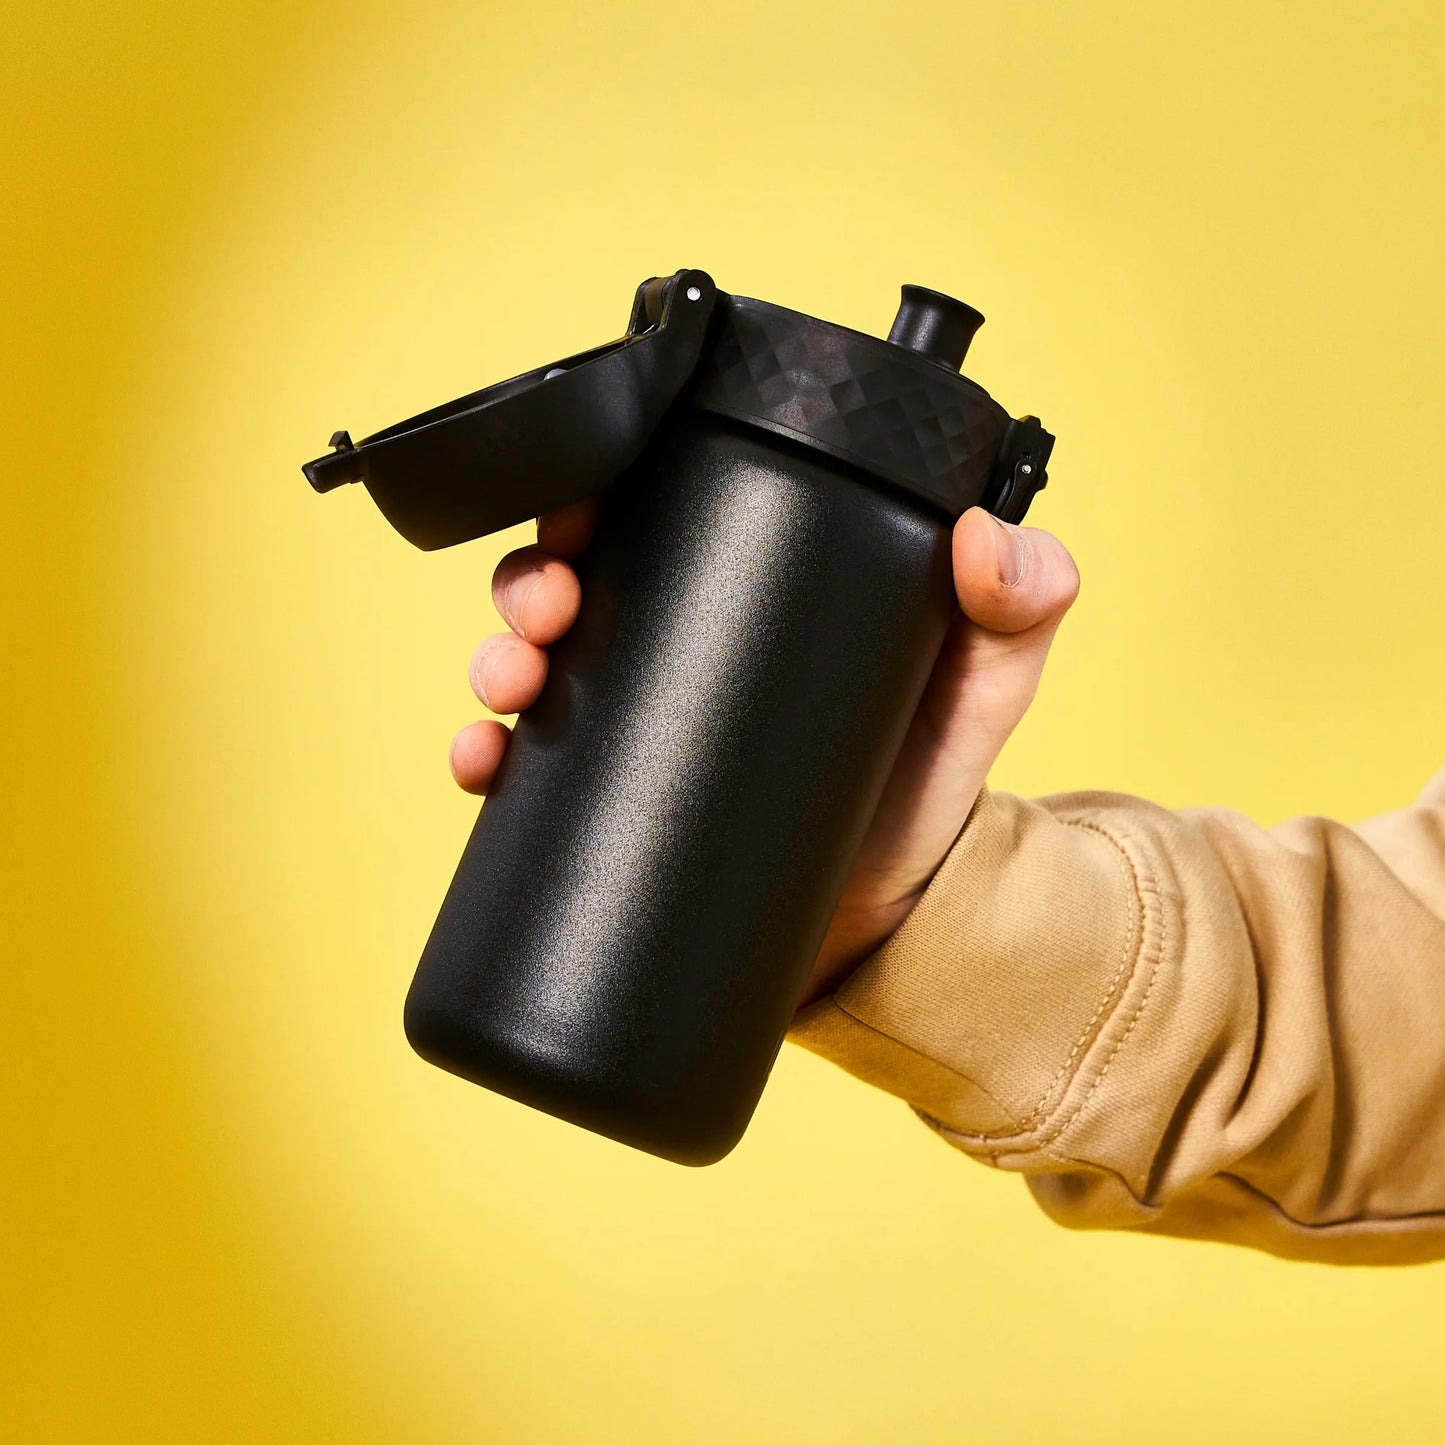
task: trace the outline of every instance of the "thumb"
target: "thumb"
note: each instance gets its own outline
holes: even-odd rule
[[[1071,556],[1058,539],[1042,529],[1022,527],[1003,522],[976,506],[960,516],[953,533],[953,557],[955,584],[961,609],[979,627],[996,636],[1005,637],[1027,633],[1042,625],[1056,625],[1078,594],[1079,574]]]
[[[1067,548],[1048,531],[1005,523],[977,507],[960,517],[953,534],[954,582],[962,614],[948,639],[930,687],[930,719],[951,753],[966,755],[980,776],[987,771],[1034,697],[1055,632],[1079,592],[1080,574]]]
[[[1079,572],[1064,545],[1046,531],[1003,524],[978,507],[960,517],[953,534],[954,581],[961,609],[954,617],[885,790],[859,862],[862,871],[884,880],[904,898],[927,881],[960,831],[997,756],[1032,701],[1055,631],[1079,590]]]
[[[960,517],[953,534],[954,581],[960,606],[917,712],[931,754],[948,760],[946,771],[929,767],[932,808],[940,828],[952,838],[1002,748],[1033,700],[1055,632],[1079,590],[1079,571],[1065,546],[1047,531],[1004,524],[980,508],[971,508]]]
[[[1078,592],[1079,574],[1064,545],[1046,531],[1003,524],[978,507],[960,517],[953,534],[954,581],[961,610],[954,617],[853,868],[845,896],[816,961],[805,998],[814,998],[900,923],[958,837],[997,756],[1032,701],[1056,629]]]

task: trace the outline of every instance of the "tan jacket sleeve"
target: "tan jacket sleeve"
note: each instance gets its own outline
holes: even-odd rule
[[[1304,817],[1267,830],[1223,809],[1170,810],[1124,795],[1082,791],[1030,801],[985,791],[928,889],[898,931],[833,992],[798,1013],[790,1038],[906,1101],[943,1137],[977,1160],[1024,1173],[1038,1202],[1058,1223],[1233,1241],[1292,1257],[1341,1262],[1406,1262],[1445,1257],[1445,770],[1411,807],[1354,826]]]

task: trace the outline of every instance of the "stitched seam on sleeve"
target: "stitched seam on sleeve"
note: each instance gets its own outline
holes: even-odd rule
[[[1142,924],[1138,879],[1122,846],[1111,834],[1091,822],[1078,819],[1062,818],[1066,825],[1095,833],[1105,839],[1113,851],[1118,869],[1126,885],[1129,915],[1119,962],[1093,1014],[1083,1028],[1064,1061],[1035,1105],[1020,1121],[1020,1132],[1029,1130],[1045,1113],[1072,1077],[1071,1069],[1093,1035],[1094,1030],[1132,969],[1139,949]]]
[[[1161,909],[1160,932],[1160,949],[1151,963],[1148,982],[1139,1003],[1123,1031],[1115,1041],[1099,1073],[1073,1112],[1045,1139],[1040,1140],[1042,1145],[1058,1139],[1079,1117],[1102,1083],[1123,1046],[1131,1034],[1145,1010],[1159,975],[1159,966],[1168,931],[1167,911]]]
[[[1104,1080],[1118,1055],[1143,1015],[1160,974],[1160,965],[1167,952],[1169,942],[1168,909],[1160,906],[1158,936],[1149,965],[1147,984],[1126,1026],[1114,1042],[1098,1074],[1074,1110],[1045,1137],[1041,1136],[1039,1142],[1042,1146],[1059,1139],[1079,1118]],[[1144,899],[1146,892],[1158,897],[1157,881],[1151,875],[1146,881],[1140,878],[1138,866],[1129,858],[1141,918],[1139,959],[1142,959],[1146,931],[1142,921],[1147,915]],[[1082,826],[1096,826],[1085,822]]]
[[[847,1019],[887,1042],[892,1046],[941,1069],[976,1090],[990,1101],[1005,1118],[1012,1119],[1011,1111],[987,1089],[975,1080],[952,1065],[920,1050],[883,1031],[844,1007],[835,996],[832,1001],[835,1008]],[[1008,1137],[1019,1130],[1017,1126],[999,1137]]]
[[[1042,1149],[1054,1141],[1076,1121],[1109,1071],[1124,1042],[1132,1033],[1147,1004],[1157,979],[1167,933],[1167,913],[1161,908],[1159,942],[1153,953],[1148,980],[1142,996],[1121,1035],[1114,1041],[1099,1073],[1080,1102],[1062,1122],[1051,1128],[1047,1119],[1032,1128],[1022,1129],[1012,1136],[998,1132],[974,1134],[950,1130],[961,1143],[984,1148],[1006,1141],[1016,1150]],[[1151,873],[1147,879],[1141,878],[1141,867],[1126,843],[1127,834],[1122,828],[1117,836],[1089,819],[1065,820],[1072,825],[1094,831],[1111,843],[1123,859],[1130,881],[1131,911],[1136,909],[1139,922],[1137,946],[1127,980],[1132,983],[1142,959],[1148,911],[1144,905],[1145,894],[1158,896],[1157,885]]]

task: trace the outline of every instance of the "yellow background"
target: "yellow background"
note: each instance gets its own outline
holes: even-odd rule
[[[749,1134],[724,1165],[690,1172],[632,1153],[459,1083],[410,1055],[399,1022],[408,976],[475,810],[447,778],[447,739],[472,713],[465,660],[490,629],[489,569],[526,529],[434,557],[409,550],[357,490],[318,500],[297,469],[341,425],[358,433],[619,332],[640,279],[696,264],[728,288],[879,332],[905,280],[959,294],[989,315],[969,370],[1015,410],[1037,410],[1060,436],[1051,486],[1034,514],[1075,550],[1085,583],[1038,701],[994,779],[1027,794],[1088,785],[1239,807],[1268,822],[1303,810],[1353,818],[1407,801],[1445,754],[1445,475],[1439,447],[1445,374],[1445,8],[1421,3],[824,3],[358,5],[88,2],[7,12],[3,106],[4,465],[6,929],[0,1436],[17,1440],[674,1441],[1437,1441],[1445,1431],[1441,1268],[1349,1273],[1205,1245],[1063,1233],[1036,1213],[1020,1180],[979,1170],[928,1135],[904,1106],[789,1048]]]

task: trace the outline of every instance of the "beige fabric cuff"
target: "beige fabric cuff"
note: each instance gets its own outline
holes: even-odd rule
[[[788,1035],[793,1041],[908,1102],[970,1153],[1000,1164],[1043,1147],[1068,1123],[1064,1107],[1083,1060],[1119,1015],[1134,984],[1148,922],[1137,866],[1124,842],[1086,818],[1088,794],[1049,799],[1050,806],[984,790],[949,854],[902,926],[831,994],[800,1010]]]

